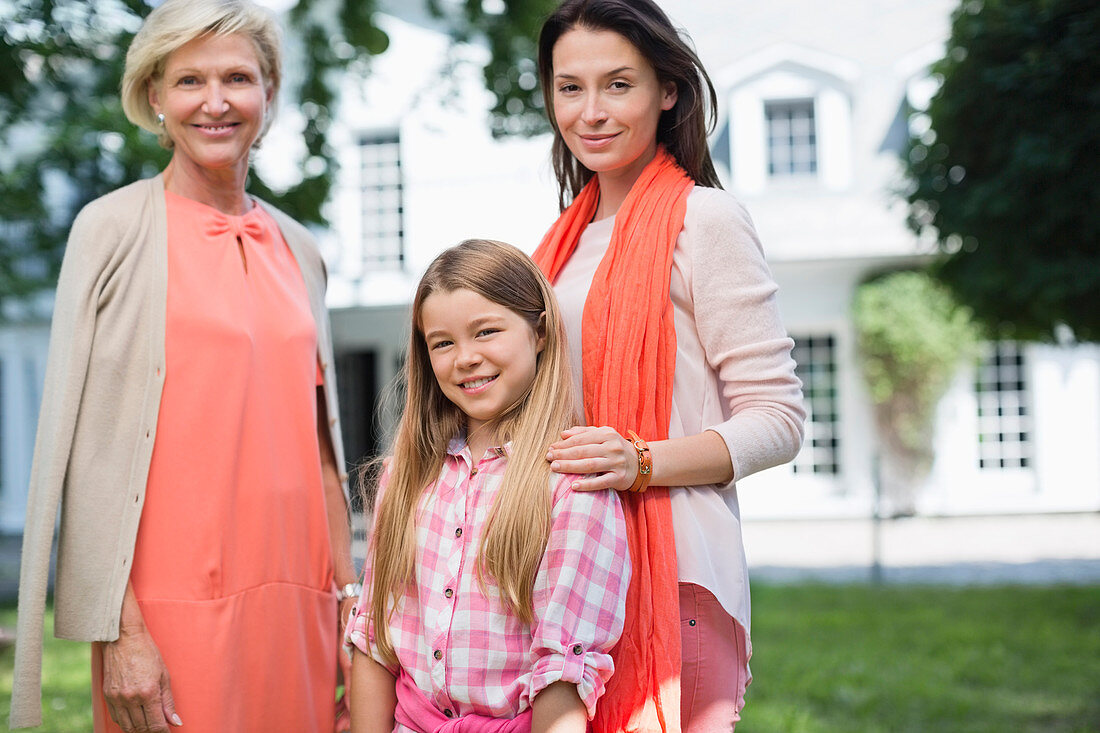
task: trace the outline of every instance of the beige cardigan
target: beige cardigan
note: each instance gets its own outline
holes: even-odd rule
[[[163,179],[159,176],[125,186],[85,206],[72,226],[58,284],[29,491],[21,561],[16,648],[10,725],[13,729],[41,724],[41,672],[44,610],[50,554],[59,504],[61,511],[55,591],[55,635],[60,638],[83,641],[108,641],[118,638],[120,614],[141,515],[165,375],[165,327],[167,288],[167,228]],[[266,203],[301,269],[317,329],[319,361],[324,369],[327,415],[338,416],[331,332],[324,300],[326,274],[323,260],[308,230]],[[329,420],[337,466],[344,467],[339,423]]]

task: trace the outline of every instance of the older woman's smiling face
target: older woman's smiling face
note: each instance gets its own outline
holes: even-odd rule
[[[240,171],[241,167],[247,168],[249,151],[263,130],[265,111],[272,98],[271,86],[265,82],[255,47],[248,37],[238,34],[201,36],[183,45],[168,56],[162,79],[150,83],[149,92],[150,103],[156,112],[164,115],[165,130],[174,143],[173,162],[178,165],[194,166],[208,170]]]

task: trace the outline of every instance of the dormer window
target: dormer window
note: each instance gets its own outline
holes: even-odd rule
[[[853,185],[852,91],[859,77],[859,67],[851,61],[799,47],[784,45],[767,48],[719,72],[716,86],[723,91],[726,134],[716,139],[716,148],[721,150],[729,172],[731,189],[740,194],[761,194],[772,190],[781,192],[800,191],[810,188],[828,191],[845,191]]]
[[[772,178],[797,177],[817,174],[818,164],[814,104],[812,99],[790,101],[766,101],[764,106],[767,134],[768,162],[768,175]]]

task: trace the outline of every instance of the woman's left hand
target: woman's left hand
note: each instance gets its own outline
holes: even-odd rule
[[[586,477],[572,483],[573,490],[588,491],[611,489],[625,491],[632,485],[638,473],[638,454],[631,442],[609,427],[574,426],[562,432],[562,440],[556,442],[550,446],[547,457],[553,471],[565,474],[580,474]]]

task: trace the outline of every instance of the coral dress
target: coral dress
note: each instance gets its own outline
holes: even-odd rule
[[[166,336],[166,375],[131,579],[146,624],[167,666],[183,733],[226,731],[303,732],[333,730],[337,641],[337,607],[317,435],[316,388],[319,378],[315,327],[301,273],[273,219],[258,206],[243,216],[225,216],[209,206],[166,192],[168,225],[168,290]],[[93,655],[95,731],[119,731],[106,710],[101,681],[102,661]]]

